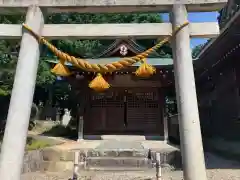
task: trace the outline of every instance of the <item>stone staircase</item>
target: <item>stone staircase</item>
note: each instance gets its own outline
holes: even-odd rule
[[[161,156],[161,163],[165,170],[171,170],[175,167],[180,167],[181,161],[181,156],[179,150],[170,146],[165,147],[153,148],[150,150],[146,148],[139,142],[133,142],[111,141],[113,140],[103,142],[95,148],[89,149],[79,148],[68,150],[59,150],[52,148],[48,148],[43,151],[43,170],[48,171],[58,171],[73,170],[75,155],[78,154],[78,159],[79,171],[92,171],[90,170],[99,171],[143,171],[150,170],[154,168],[154,161],[156,152],[159,152]]]
[[[135,170],[133,171],[140,170],[145,170],[151,168],[152,168],[152,161],[147,158],[147,153],[149,153],[145,150],[120,149],[106,149],[104,150],[96,150],[88,151],[84,156],[85,162],[85,166],[80,168],[83,168],[87,170],[112,170],[116,171],[119,170],[128,171]]]

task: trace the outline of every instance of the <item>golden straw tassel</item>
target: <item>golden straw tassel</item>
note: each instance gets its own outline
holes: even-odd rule
[[[149,64],[148,65],[145,58],[144,60],[143,58],[142,63],[138,69],[136,70],[135,74],[136,76],[148,78],[149,77],[156,73],[156,68]]]
[[[154,74],[156,70],[153,66],[146,63],[146,59],[145,59],[149,54],[158,49],[164,44],[170,40],[174,36],[182,29],[189,24],[189,22],[185,22],[185,23],[176,28],[171,35],[167,37],[153,47],[142,53],[130,58],[122,59],[119,61],[108,64],[102,66],[98,64],[91,64],[86,61],[88,60],[85,60],[71,56],[59,50],[53,45],[45,39],[36,33],[26,24],[22,24],[23,27],[27,30],[35,37],[39,40],[39,42],[44,44],[58,57],[64,61],[67,61],[71,63],[77,67],[81,68],[85,70],[94,71],[99,71],[99,67],[101,66],[100,70],[101,69],[102,69],[107,72],[109,71],[113,71],[118,70],[131,65],[142,60],[142,65],[137,69],[136,74],[138,76],[145,77],[149,77]],[[64,66],[64,62],[56,65],[52,70],[53,73],[58,74],[62,76],[67,76],[71,74],[68,68]],[[104,81],[103,86],[105,86],[105,88],[109,88],[110,85],[101,77],[101,81]],[[98,76],[92,81],[95,82],[95,79],[99,79],[100,76]],[[95,85],[90,85],[93,83],[90,83],[89,87]]]
[[[98,73],[96,77],[89,83],[89,86],[90,88],[95,90],[96,91],[100,92],[105,90],[109,88],[110,88],[110,84],[104,79],[101,73]]]
[[[63,60],[60,60],[58,64],[57,63],[51,71],[53,73],[60,76],[68,76],[72,74],[68,68],[69,67],[66,67]]]

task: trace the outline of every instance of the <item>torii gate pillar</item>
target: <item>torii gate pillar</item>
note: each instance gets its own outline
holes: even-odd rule
[[[0,180],[20,180],[21,173],[25,148],[27,135],[29,122],[36,79],[38,64],[40,53],[38,40],[33,37],[32,35],[25,31],[24,30],[22,37],[21,47],[18,60],[12,93],[4,136],[0,157]],[[44,20],[43,15],[39,7],[34,6],[29,7],[26,19],[26,23],[33,28],[36,33],[41,34],[42,29],[44,24]]]
[[[176,34],[173,40],[174,62],[175,83],[176,89],[179,117],[179,125],[180,133],[181,149],[183,165],[184,177],[185,180],[207,180],[205,164],[204,156],[201,133],[197,100],[194,74],[192,58],[190,46],[190,38],[189,29],[190,28],[186,27]],[[187,21],[187,13],[185,5],[181,4],[175,4],[172,9],[171,20],[173,25],[173,29]]]

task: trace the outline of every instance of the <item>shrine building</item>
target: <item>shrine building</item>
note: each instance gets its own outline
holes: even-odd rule
[[[70,63],[66,64],[74,73],[70,76],[65,78],[71,85],[73,90],[75,91],[74,96],[76,96],[76,104],[79,104],[80,111],[83,118],[83,131],[84,137],[87,137],[97,135],[142,135],[148,138],[157,138],[163,139],[167,137],[170,130],[168,122],[164,120],[166,107],[165,106],[165,97],[169,91],[174,91],[174,85],[173,62],[171,58],[161,58],[161,55],[155,51],[146,59],[147,63],[156,67],[156,73],[148,78],[137,77],[134,73],[140,64],[137,63],[130,67],[123,70],[105,74],[104,77],[110,85],[110,88],[102,92],[96,92],[88,87],[89,82],[94,78],[95,74],[91,72],[86,72],[74,67]],[[124,57],[132,57],[147,50],[132,39],[117,39],[107,48],[101,54],[97,55],[91,59],[86,59],[91,63],[107,64],[118,60]],[[47,61],[53,65],[59,61],[49,60]],[[178,131],[175,126],[172,134],[176,135]]]

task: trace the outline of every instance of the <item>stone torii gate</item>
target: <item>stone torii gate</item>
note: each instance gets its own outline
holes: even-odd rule
[[[31,0],[0,0],[0,13],[4,14],[9,13],[25,13],[27,10],[26,23],[37,33],[48,38],[76,38],[85,39],[108,38],[126,37],[147,38],[157,38],[170,35],[175,28],[187,21],[187,11],[218,11],[224,6],[227,0],[144,0],[110,0],[106,1],[98,0],[71,0]],[[6,39],[9,38],[21,38],[21,46],[12,93],[5,132],[1,151],[0,162],[0,179],[7,180],[20,180],[20,178],[27,135],[29,119],[35,86],[36,76],[39,58],[39,42],[28,32],[22,30],[21,25],[0,24],[0,38]],[[175,80],[179,114],[180,134],[184,176],[184,180],[207,180],[199,119],[198,106],[196,95],[194,75],[190,45],[190,37],[213,37],[219,34],[218,23],[193,23],[183,29],[173,38],[172,43],[174,58],[174,64]],[[64,12],[74,12],[82,13],[111,12],[171,12],[171,23],[149,24],[104,24],[98,25],[94,24],[44,25],[44,17],[43,12],[47,13]]]

